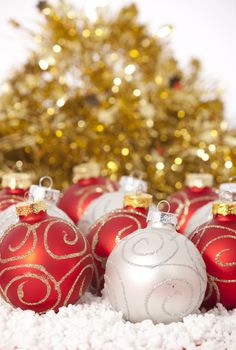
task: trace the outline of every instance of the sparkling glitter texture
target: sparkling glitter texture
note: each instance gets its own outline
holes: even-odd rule
[[[122,8],[117,14],[110,16],[107,8],[98,8],[92,17],[79,10],[75,10],[61,0],[57,5],[51,5],[45,1],[39,1],[38,8],[45,20],[39,33],[28,32],[37,43],[37,48],[33,51],[25,65],[15,72],[3,86],[0,102],[0,145],[1,151],[0,168],[14,165],[20,159],[26,169],[34,170],[39,177],[45,174],[53,175],[56,180],[55,186],[65,188],[70,181],[72,165],[79,164],[85,157],[95,158],[102,168],[102,175],[110,176],[113,180],[138,168],[145,173],[145,178],[150,184],[149,191],[159,199],[176,190],[181,190],[185,173],[203,170],[211,171],[217,182],[223,182],[236,173],[235,162],[236,149],[235,131],[226,132],[227,126],[223,116],[223,107],[216,88],[204,87],[199,78],[200,64],[197,60],[192,60],[187,70],[181,70],[175,58],[166,48],[166,36],[172,32],[172,26],[165,26],[152,35],[147,27],[138,21],[138,12],[135,4]],[[16,28],[22,28],[19,23],[11,21]]]

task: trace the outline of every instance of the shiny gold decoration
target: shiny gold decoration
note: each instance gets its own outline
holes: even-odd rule
[[[212,187],[213,183],[213,177],[211,174],[207,173],[191,173],[186,175],[185,184],[186,186],[191,187],[196,187],[201,188],[208,187]]]
[[[203,171],[212,173],[217,184],[223,182],[236,173],[236,142],[235,131],[229,131],[223,116],[223,105],[216,89],[209,89],[209,83],[205,88],[200,77],[200,62],[192,59],[189,69],[182,70],[175,58],[166,47],[165,37],[171,33],[172,27],[168,25],[160,28],[156,35],[150,33],[149,28],[138,21],[138,11],[134,4],[123,8],[113,16],[109,16],[106,8],[98,8],[91,18],[81,11],[77,11],[63,1],[59,1],[57,5],[52,5],[42,0],[37,7],[44,19],[40,33],[27,32],[36,40],[37,48],[30,56],[26,64],[11,76],[2,89],[3,93],[0,99],[0,168],[12,166],[21,159],[25,169],[32,169],[40,176],[48,174],[54,177],[56,186],[66,187],[71,180],[72,167],[83,162],[85,157],[96,160],[101,167],[102,174],[116,179],[137,169],[142,171],[150,185],[149,191],[154,193],[157,199],[163,198],[169,193],[182,188],[186,173]],[[18,22],[16,28],[22,28]]]
[[[8,173],[2,175],[2,184],[1,184],[3,188],[9,188],[13,190],[17,188],[20,189],[26,189],[30,187],[32,183],[32,177],[30,174],[26,173]]]
[[[75,183],[79,180],[83,178],[98,177],[100,174],[100,168],[98,164],[96,162],[92,161],[90,162],[81,164],[73,167],[73,182],[75,182]]]
[[[135,208],[149,208],[152,203],[152,195],[145,193],[128,193],[124,195],[124,206],[131,206]]]
[[[32,201],[22,202],[16,205],[16,212],[17,216],[26,216],[30,214],[37,214],[41,211],[43,211],[45,212],[47,208],[46,203],[44,200],[39,200],[37,201]]]
[[[212,208],[212,212],[214,215],[219,214],[223,215],[224,216],[232,214],[232,215],[236,215],[236,202],[214,202]]]

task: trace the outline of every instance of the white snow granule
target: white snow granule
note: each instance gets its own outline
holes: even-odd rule
[[[124,321],[121,313],[113,311],[107,300],[103,297],[96,297],[87,292],[80,304],[61,308],[57,314],[51,311],[43,315],[39,315],[31,311],[23,311],[19,309],[14,309],[0,299],[0,350],[148,350],[236,350],[236,309],[228,312],[221,304],[207,312],[190,315],[184,318],[183,322],[172,323],[168,325],[160,324],[155,325],[149,320],[134,324]]]

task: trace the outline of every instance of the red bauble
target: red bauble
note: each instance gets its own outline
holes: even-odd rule
[[[228,309],[236,308],[236,225],[236,206],[234,203],[234,215],[230,214],[226,215],[218,214],[213,215],[213,219],[198,227],[192,234],[190,238],[199,250],[205,262],[208,279],[208,284],[203,304],[202,305],[207,308],[210,308],[214,306],[219,302],[223,304]],[[213,204],[213,208],[219,208],[214,212],[225,213],[221,208],[231,204],[222,203],[219,211],[220,207],[217,202]]]
[[[124,237],[139,229],[144,228],[148,225],[146,221],[148,207],[152,199],[152,196],[145,194],[147,201],[144,207],[135,207],[131,205],[127,205],[122,209],[117,209],[109,213],[96,221],[94,225],[91,228],[87,237],[91,247],[94,260],[94,273],[92,281],[92,291],[93,291],[99,294],[104,285],[104,279],[105,267],[107,259],[115,245]]]
[[[65,192],[58,204],[58,207],[67,213],[68,216],[77,224],[84,213],[89,204],[95,199],[102,195],[102,194],[106,192],[110,192],[114,191],[118,189],[118,187],[116,183],[106,178],[100,176],[98,177],[85,178],[78,180],[77,183],[69,187]]]
[[[30,185],[31,185],[32,181],[30,174],[24,173],[11,173],[9,174],[4,174],[2,177],[2,189],[0,192],[0,212],[6,209],[10,206],[19,202],[23,201],[25,195],[28,190]]]
[[[93,267],[91,251],[88,243],[85,237],[80,233],[76,227],[61,219],[49,216],[40,206],[36,215],[35,210],[25,216],[20,216],[20,222],[11,226],[1,238],[0,245],[0,292],[4,299],[14,307],[19,307],[24,310],[27,309],[42,313],[52,309],[56,311],[60,307],[77,302],[89,286],[92,277]],[[18,208],[27,205],[23,203],[17,206]]]
[[[194,213],[200,208],[206,204],[213,201],[217,199],[218,197],[215,191],[209,186],[205,186],[204,183],[212,183],[208,180],[212,178],[210,174],[189,174],[189,177],[187,178],[187,182],[189,185],[184,188],[180,191],[175,193],[167,198],[170,205],[170,212],[174,213],[178,215],[178,220],[177,231],[184,234],[187,224]],[[199,182],[203,186],[198,186]],[[207,175],[207,177],[203,176]],[[196,182],[197,186],[195,184]]]
[[[9,188],[5,188],[0,191],[0,212],[6,209],[12,205],[22,201],[24,200],[24,195],[25,197],[26,190],[20,189],[15,189],[13,190]]]

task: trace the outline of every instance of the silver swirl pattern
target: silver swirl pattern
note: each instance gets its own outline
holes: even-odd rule
[[[178,234],[171,228],[167,227],[157,228],[149,227],[145,229],[139,230],[121,240],[113,250],[107,260],[105,278],[105,292],[113,307],[118,311],[122,311],[124,318],[133,322],[139,322],[145,319],[150,319],[157,323],[162,322],[167,323],[181,320],[184,316],[197,311],[201,304],[206,290],[207,278],[204,261],[194,244],[188,240],[185,236]]]

